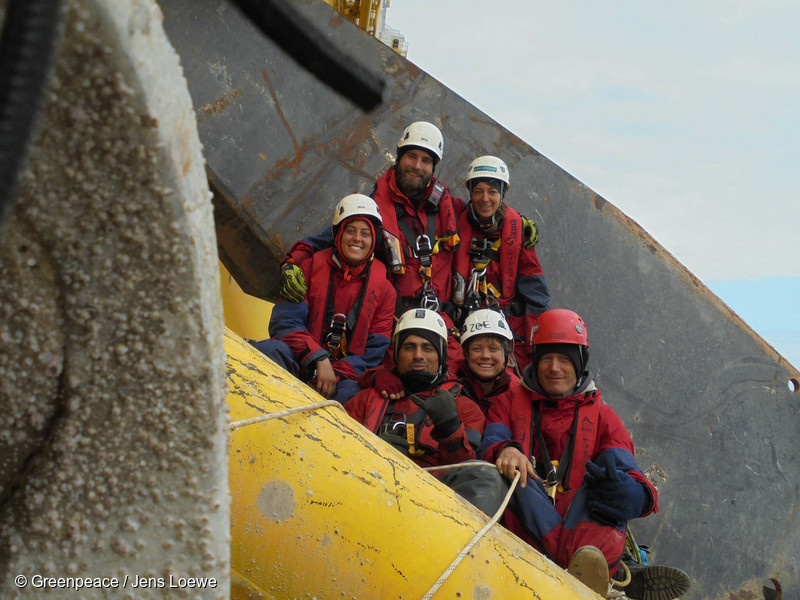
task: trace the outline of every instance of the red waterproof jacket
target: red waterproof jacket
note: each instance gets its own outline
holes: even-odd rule
[[[450,299],[453,251],[458,242],[457,214],[463,207],[463,201],[452,196],[444,184],[439,183],[440,189],[436,188],[438,180],[433,177],[424,196],[424,201],[417,205],[411,202],[397,187],[395,179],[395,168],[390,168],[376,182],[373,196],[382,216],[383,229],[400,240],[403,251],[403,259],[407,267],[404,274],[394,274],[393,279],[400,297],[408,300],[416,298],[422,292],[422,281],[419,271],[420,262],[415,253],[417,235],[427,234],[431,239],[431,244],[436,246],[432,259],[431,280],[435,292],[441,303]],[[432,224],[428,219],[436,219]]]
[[[404,273],[392,273],[391,276],[399,298],[405,301],[398,308],[398,314],[403,313],[422,291],[422,282],[419,271],[419,259],[414,256],[417,235],[424,234],[428,235],[437,252],[432,256],[431,283],[440,302],[444,303],[450,299],[453,251],[459,240],[457,230],[457,216],[464,206],[463,200],[453,197],[444,184],[440,183],[433,177],[419,206],[415,206],[395,185],[395,168],[390,168],[377,180],[372,194],[382,216],[383,229],[398,239],[402,245],[403,260],[407,267]],[[316,251],[333,245],[332,227],[319,234],[306,238],[295,243],[290,250],[286,260],[300,263]],[[383,259],[383,248],[376,248],[376,256]],[[434,217],[429,224],[429,216]]]
[[[451,380],[439,386],[456,394],[456,403],[461,425],[450,437],[437,441],[432,437],[433,423],[411,399],[405,398],[395,402],[383,398],[375,388],[369,388],[361,391],[348,401],[344,406],[349,415],[374,433],[379,434],[385,416],[402,415],[410,422],[419,421],[422,427],[416,435],[420,447],[427,451],[423,456],[409,456],[414,462],[423,467],[453,464],[476,458],[476,450],[483,432],[485,420],[483,413],[475,403],[462,393],[460,384]],[[420,397],[429,397],[437,388],[416,393]]]
[[[489,234],[474,226],[469,209],[462,211],[458,220],[459,234],[461,241],[456,251],[454,262],[454,271],[460,273],[468,282],[474,265],[469,253],[472,238],[486,239],[492,244],[500,238],[500,247],[493,255],[486,268],[486,280],[499,291],[498,302],[501,308],[506,308],[518,294],[525,300],[525,312],[539,314],[548,308],[549,300],[549,292],[535,248],[524,248],[522,243],[523,225],[520,215],[515,209],[504,205],[505,216],[500,231]]]
[[[583,482],[586,462],[593,460],[606,450],[619,449],[630,455],[630,465],[623,469],[634,479],[646,485],[654,502],[639,516],[645,516],[657,510],[657,490],[634,462],[634,444],[622,421],[612,408],[603,403],[600,392],[591,384],[580,394],[563,398],[550,398],[537,393],[522,383],[514,388],[512,395],[500,397],[490,408],[483,440],[479,453],[484,460],[495,462],[502,449],[512,442],[520,445],[524,454],[535,458],[538,464],[542,462],[542,454],[538,446],[537,437],[533,424],[533,410],[542,410],[541,427],[550,459],[560,461],[570,458],[564,456],[574,419],[578,419],[574,448],[569,470],[564,479],[564,491],[556,495],[556,509],[563,518],[577,490]]]
[[[324,357],[330,357],[326,341],[330,330],[330,319],[335,312],[350,315],[360,299],[361,304],[351,320],[354,325],[345,332],[344,356],[337,360],[332,360],[332,366],[339,376],[348,379],[357,379],[365,370],[381,363],[388,347],[392,333],[396,292],[388,278],[385,266],[379,260],[372,260],[368,268],[347,281],[331,247],[316,253],[299,264],[308,283],[305,301],[298,303],[281,300],[273,308],[269,326],[270,337],[281,340],[289,345],[296,360],[304,368]]]
[[[485,393],[481,384],[465,364],[459,369],[457,374],[459,381],[463,386],[463,392],[476,403],[487,417],[491,405],[495,402],[502,396],[510,395],[513,389],[520,381],[517,375],[507,368],[500,377],[495,381],[493,386],[489,393]]]

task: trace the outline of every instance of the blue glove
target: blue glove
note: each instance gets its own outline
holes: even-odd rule
[[[641,514],[648,499],[648,495],[644,488],[643,484],[635,480],[625,472],[617,468],[614,458],[610,453],[601,456],[597,464],[590,461],[585,464],[584,482],[588,489],[588,504],[589,512],[599,523],[614,526],[620,526]]]

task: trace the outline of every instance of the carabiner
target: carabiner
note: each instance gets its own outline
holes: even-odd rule
[[[416,240],[416,247],[415,252],[420,261],[420,264],[425,268],[431,267],[432,261],[432,257],[433,247],[430,238],[425,234],[420,234]]]

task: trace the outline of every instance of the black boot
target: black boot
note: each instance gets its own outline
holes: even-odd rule
[[[644,565],[640,563],[623,559],[623,564],[614,577],[619,580],[625,573],[625,566],[630,571],[631,581],[623,587],[619,582],[614,585],[623,590],[626,597],[632,600],[673,600],[680,597],[688,591],[690,584],[689,576],[683,571],[677,568],[660,565]]]

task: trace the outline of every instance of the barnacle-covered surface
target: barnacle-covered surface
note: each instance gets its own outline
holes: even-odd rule
[[[163,597],[171,578],[216,577],[217,587],[190,591],[193,597],[224,598],[229,588],[229,550],[223,326],[211,201],[193,111],[177,55],[163,34],[161,9],[152,1],[70,0],[64,6],[63,31],[36,133],[19,181],[14,207],[3,224],[0,251],[0,588],[3,597],[52,597],[52,591],[35,584],[33,576],[61,578],[116,578],[119,585],[60,592],[84,597]],[[134,587],[134,577],[150,578],[157,584],[148,588]],[[28,576],[28,587],[19,587],[18,575]]]

